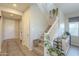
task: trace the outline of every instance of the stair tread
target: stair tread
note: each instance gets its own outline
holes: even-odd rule
[[[44,47],[44,43],[38,43],[39,48],[40,47]]]
[[[33,51],[38,54],[41,55],[45,54],[42,52],[44,52],[44,48],[40,47],[34,47]]]
[[[33,50],[33,52],[40,56],[43,56],[44,54],[44,39],[43,38],[39,39],[39,42],[38,43],[34,43]]]

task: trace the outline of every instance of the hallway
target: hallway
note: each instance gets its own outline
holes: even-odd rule
[[[15,39],[17,40],[13,39],[7,39],[9,40],[4,40],[2,46],[2,53],[1,51],[0,55],[5,56],[35,56],[38,55],[32,52],[34,51],[29,51],[28,48],[25,47],[21,45],[22,44],[18,41],[20,40]]]

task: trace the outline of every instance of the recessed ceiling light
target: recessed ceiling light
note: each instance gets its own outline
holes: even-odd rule
[[[16,7],[16,4],[13,4],[14,7]]]

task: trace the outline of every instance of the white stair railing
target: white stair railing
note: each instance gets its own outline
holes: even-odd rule
[[[59,28],[59,19],[60,18],[56,17],[55,21],[50,28],[46,34],[48,34],[49,35],[51,40],[53,40],[54,37],[57,37],[55,35],[57,32]]]
[[[54,23],[53,21],[53,23],[49,30],[47,31],[49,32],[44,33],[44,41],[47,39],[46,36],[49,36],[49,39],[48,39],[52,44],[53,46],[53,41],[56,36],[56,34],[59,28],[59,18],[57,16]],[[47,53],[47,49],[44,45],[44,55],[49,55]]]

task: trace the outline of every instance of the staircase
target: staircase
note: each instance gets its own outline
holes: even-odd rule
[[[59,17],[56,17],[55,21],[54,21],[48,31],[44,33],[44,41],[47,40],[47,36],[49,36],[49,39],[48,40],[52,42],[50,42],[52,45],[53,47],[53,40],[58,36],[59,24]],[[47,47],[44,46],[44,52],[45,50],[44,55],[48,56],[50,54],[46,53],[48,52]]]
[[[38,39],[34,40],[33,45],[33,52],[37,54],[39,56],[43,56],[44,54],[44,40],[42,36],[40,39]]]
[[[40,56],[43,56],[44,54],[44,33],[40,36],[42,37],[39,39],[34,40],[33,45],[33,49],[34,53],[35,53]],[[52,26],[53,25],[49,25],[44,32],[46,33],[48,33],[48,32]],[[55,21],[54,20],[54,22],[55,22]]]
[[[40,56],[43,56],[44,54],[44,33],[42,34],[40,39],[37,39],[33,41],[33,52]],[[49,25],[44,32],[47,33],[51,27],[53,25]]]

